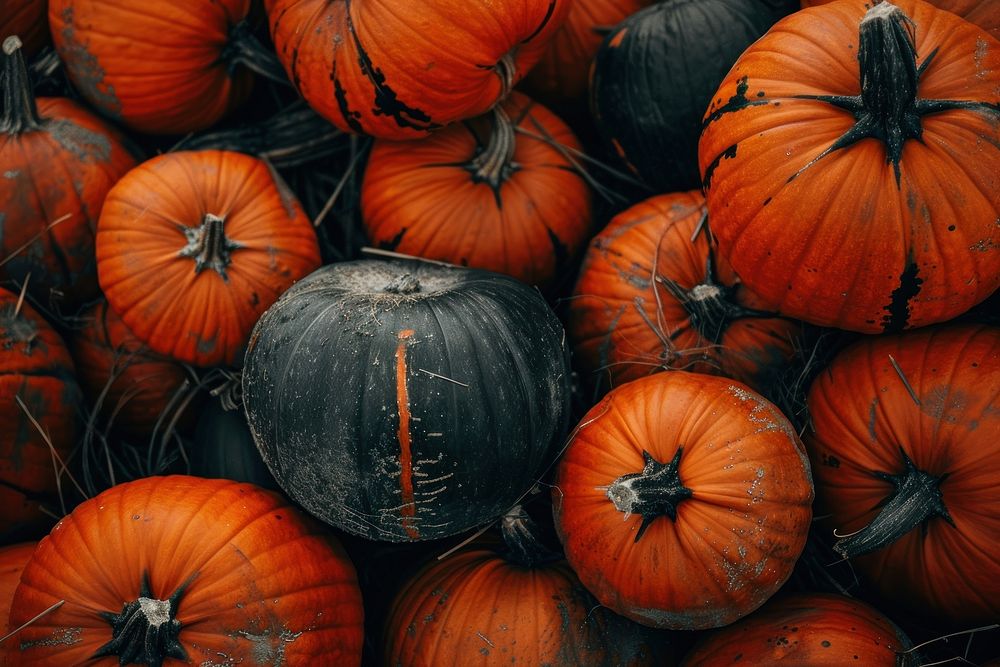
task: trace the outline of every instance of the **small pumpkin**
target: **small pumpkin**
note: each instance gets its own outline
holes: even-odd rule
[[[949,11],[986,30],[996,39],[1000,39],[1000,4],[995,0],[926,0],[931,4],[941,9]],[[801,7],[806,8],[826,4],[833,0],[801,0]]]
[[[772,404],[734,380],[674,370],[640,379],[615,388],[583,417],[557,468],[552,493],[556,526],[570,564],[601,604],[644,625],[681,630],[707,629],[729,624],[757,609],[783,585],[805,545],[812,514],[813,489],[808,459],[791,425]]]
[[[277,53],[291,80],[315,111],[344,131],[395,140],[419,138],[454,121],[482,115],[503,99],[543,54],[548,43],[564,20],[572,3],[568,0],[501,0],[493,2],[454,2],[450,0],[424,0],[417,11],[409,0],[375,0],[367,2],[329,2],[325,0],[266,0],[265,4]]]
[[[807,400],[813,428],[805,435],[816,481],[819,513],[827,515],[826,524],[841,537],[834,547],[889,600],[909,610],[956,624],[990,622],[1000,616],[1000,564],[995,557],[996,538],[1000,531],[1000,504],[995,493],[995,480],[1000,471],[1000,328],[975,325],[932,328],[864,340],[843,351],[813,383]]]
[[[7,622],[15,590],[19,582],[21,573],[35,549],[37,542],[27,542],[14,545],[0,547],[0,627],[5,628],[4,633],[6,635]]]
[[[94,233],[105,196],[113,184],[135,164],[122,142],[122,136],[69,98],[34,98],[18,36],[11,36],[2,41],[2,79],[3,105],[0,109],[0,280],[27,284],[32,295],[43,305],[68,312],[97,294]]]
[[[362,217],[366,232],[373,245],[406,254],[505,273],[528,283],[549,286],[561,274],[586,241],[591,227],[590,190],[566,154],[566,149],[581,150],[571,130],[556,115],[517,92],[492,114],[492,124],[484,118],[450,127],[423,140],[412,142],[376,141],[369,157],[361,192]]]
[[[705,117],[699,156],[710,216],[719,247],[745,284],[776,311],[817,324],[870,333],[897,331],[954,318],[1000,288],[1000,111],[995,102],[1000,80],[1000,42],[959,17],[917,0],[872,5],[864,0],[850,0],[803,10],[783,20],[743,54],[719,89]]]
[[[197,424],[194,436],[194,445],[187,452],[190,471],[192,475],[209,478],[222,478],[251,483],[261,487],[278,490],[278,486],[263,460],[257,448],[242,410],[225,410],[218,401],[213,401],[202,412]]]
[[[568,329],[580,369],[594,378],[601,390],[666,369],[680,369],[732,377],[760,391],[766,391],[784,365],[792,360],[801,328],[797,323],[760,310],[757,298],[742,286],[727,262],[718,258],[708,225],[704,199],[697,191],[654,196],[615,216],[589,246],[569,307]]]
[[[247,155],[224,151],[184,151],[159,155],[127,173],[109,193],[100,219],[97,237],[98,276],[108,302],[129,329],[154,352],[199,366],[234,363],[240,356],[256,319],[294,282],[319,266],[320,258],[315,232],[297,200],[276,178],[265,163]]]
[[[731,626],[705,635],[687,655],[682,664],[687,667],[724,667],[739,662],[751,665],[773,664],[783,661],[789,664],[836,667],[851,664],[871,665],[875,667],[910,667],[918,664],[913,654],[906,651],[911,645],[909,639],[892,621],[864,602],[840,595],[819,593],[797,593],[768,603],[754,614]]]
[[[360,665],[363,615],[355,570],[337,540],[275,493],[232,481],[173,476],[147,478],[114,487],[80,505],[41,541],[24,570],[15,593],[10,622],[15,628],[62,600],[64,604],[35,621],[0,648],[9,665],[88,665],[211,663]]]
[[[17,35],[23,42],[25,51],[29,56],[34,54],[49,40],[48,27],[46,20],[46,3],[35,0],[3,0],[2,11],[0,11],[0,42],[12,35]]]
[[[536,290],[500,274],[428,263],[364,260],[327,265],[292,287],[257,323],[247,352],[243,374],[243,396],[249,425],[264,459],[280,486],[307,510],[327,522],[362,537],[390,541],[418,541],[448,536],[497,520],[530,488],[553,457],[569,423],[569,355],[560,323]]]

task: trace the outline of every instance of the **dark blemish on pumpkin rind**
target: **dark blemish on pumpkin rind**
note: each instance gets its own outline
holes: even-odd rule
[[[710,163],[706,169],[703,181],[703,189],[708,190],[715,171],[723,159],[730,159],[736,157],[738,144],[733,144],[727,148]]]
[[[569,249],[561,240],[552,229],[546,226],[546,230],[553,248],[556,267],[563,267],[568,264],[570,257]]]
[[[827,640],[823,640],[821,643],[821,646],[825,648],[827,648],[831,646],[831,642]]]
[[[763,202],[762,207],[768,206],[771,201],[772,201],[772,197],[769,197]]]
[[[204,339],[197,337],[197,343],[196,347],[198,352],[202,354],[206,354],[210,353],[215,349],[217,340],[217,335],[210,338]]]
[[[892,292],[890,304],[882,309],[888,312],[882,319],[882,325],[883,333],[889,333],[901,331],[906,328],[910,317],[910,309],[909,302],[919,294],[923,280],[918,277],[918,267],[911,259],[908,263],[900,277],[900,285]]]
[[[730,97],[728,101],[707,116],[703,121],[702,126],[702,130],[712,123],[718,120],[724,115],[742,110],[749,107],[765,105],[771,102],[765,97],[754,100],[750,100],[745,96],[749,88],[748,77],[744,75],[737,83],[736,94]]]
[[[743,653],[739,653],[734,656],[734,658],[733,662],[737,662],[741,661],[743,657]]]
[[[877,442],[876,429],[875,431],[878,399],[877,397],[872,400],[869,410],[869,416],[868,427],[870,439],[873,444]]]
[[[839,459],[831,455],[827,455],[822,459],[822,463],[827,466],[834,468],[839,468],[840,464]]]
[[[111,156],[111,145],[108,137],[67,120],[49,120],[44,123],[44,129],[61,147],[84,162],[107,162]]]
[[[345,121],[353,132],[357,134],[363,134],[364,130],[358,120],[360,113],[350,110],[346,96],[346,92],[336,76],[336,67],[331,74],[331,78],[334,88],[334,95],[340,112]]]
[[[94,56],[88,51],[85,45],[77,41],[73,24],[74,14],[72,7],[67,7],[62,14],[62,18],[66,25],[62,31],[64,45],[59,54],[66,67],[73,73],[73,84],[84,93],[87,98],[105,114],[117,120],[121,119],[121,104],[117,97],[113,86],[104,83],[105,73]]]

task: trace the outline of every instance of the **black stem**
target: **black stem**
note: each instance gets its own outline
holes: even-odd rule
[[[215,270],[224,280],[229,281],[226,269],[231,262],[232,251],[242,248],[242,245],[227,238],[224,232],[224,217],[220,217],[213,214],[206,214],[202,224],[198,227],[187,227],[181,228],[187,239],[187,245],[179,251],[179,256],[195,259],[195,272],[200,273],[207,268]]]
[[[221,53],[221,59],[228,64],[231,74],[237,65],[242,65],[254,72],[273,81],[286,85],[292,85],[283,67],[276,54],[264,47],[253,33],[248,21],[244,19],[233,26],[230,30],[227,42]]]
[[[22,44],[18,37],[12,35],[3,40],[2,47],[4,58],[2,73],[3,101],[2,115],[0,113],[0,131],[10,135],[15,135],[41,129],[41,123],[31,83],[21,48]]]
[[[485,146],[481,148],[466,166],[475,183],[485,183],[490,186],[494,193],[498,207],[502,205],[500,195],[500,189],[503,184],[518,168],[513,160],[516,147],[516,137],[514,127],[510,119],[501,107],[497,106],[492,110],[493,118],[493,129]]]
[[[835,551],[846,558],[852,558],[881,549],[934,517],[940,516],[953,526],[955,525],[946,507],[939,487],[942,481],[947,478],[947,474],[937,477],[918,469],[905,451],[900,447],[905,472],[898,474],[873,472],[874,477],[890,482],[894,487],[894,491],[885,501],[880,512],[870,524],[861,530],[838,541],[833,547]]]
[[[634,541],[638,542],[650,524],[659,517],[666,516],[672,520],[676,518],[677,507],[682,500],[692,497],[693,492],[682,484],[679,474],[679,465],[684,447],[679,447],[673,458],[666,464],[657,461],[647,451],[643,451],[644,467],[641,472],[622,475],[609,486],[606,494],[616,508],[628,516],[632,514],[642,515],[643,519]]]
[[[507,548],[506,559],[525,567],[531,568],[561,559],[560,554],[546,547],[540,537],[540,532],[538,527],[520,504],[513,508],[501,519],[500,526],[503,539]]]

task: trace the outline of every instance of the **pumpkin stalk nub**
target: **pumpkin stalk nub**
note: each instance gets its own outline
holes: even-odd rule
[[[500,206],[500,198],[499,191],[501,186],[516,169],[513,159],[516,146],[516,138],[513,124],[503,109],[499,106],[493,108],[493,130],[486,145],[467,165],[466,169],[472,173],[473,181],[477,183],[485,183],[493,189],[497,199],[498,206]]]
[[[166,600],[160,600],[153,597],[148,578],[148,574],[144,574],[140,586],[140,593],[137,599],[124,604],[121,613],[102,612],[101,616],[112,626],[112,639],[97,650],[91,658],[118,656],[120,665],[139,664],[155,667],[161,667],[167,657],[186,661],[188,656],[178,638],[182,625],[175,617],[180,600],[193,578],[185,582]]]
[[[625,474],[614,481],[607,489],[607,496],[619,511],[624,512],[627,517],[633,514],[641,515],[643,519],[634,541],[638,542],[650,524],[659,516],[667,516],[672,520],[676,519],[677,507],[682,500],[692,497],[693,492],[682,484],[679,474],[679,465],[684,447],[679,447],[673,458],[666,464],[657,461],[648,451],[643,451],[644,467],[641,472]]]
[[[15,135],[41,129],[41,123],[31,83],[21,48],[23,43],[15,34],[4,39],[2,44],[3,58],[2,76],[0,81],[3,91],[3,104],[0,116],[0,132]]]
[[[193,258],[195,262],[195,272],[200,273],[206,268],[210,268],[216,271],[224,281],[229,281],[226,269],[231,262],[232,251],[243,247],[240,243],[233,241],[226,237],[224,230],[225,218],[211,214],[205,214],[202,225],[198,227],[188,227],[183,230],[188,243],[179,253],[179,256]]]
[[[540,538],[538,527],[521,505],[515,505],[500,521],[500,526],[503,539],[508,551],[506,555],[507,560],[529,568],[533,568],[546,563],[561,559],[561,555],[545,546]]]

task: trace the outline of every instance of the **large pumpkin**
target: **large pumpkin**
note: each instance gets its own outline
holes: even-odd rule
[[[295,281],[320,266],[319,250],[314,229],[294,197],[263,162],[247,155],[223,151],[172,152],[151,159],[127,174],[109,193],[99,224],[97,246],[99,280],[109,303],[130,330],[153,351],[199,366],[236,362],[257,318]]]
[[[655,196],[617,215],[590,245],[569,306],[569,331],[580,367],[604,389],[666,369],[682,369],[733,377],[760,391],[767,391],[782,367],[792,359],[800,325],[759,310],[757,298],[743,287],[726,261],[719,261],[707,224],[704,199],[698,191]]]
[[[792,427],[775,407],[737,381],[674,370],[631,382],[616,388],[585,415],[558,466],[552,493],[556,525],[570,564],[602,605],[646,625],[683,630],[713,628],[731,623],[762,605],[787,580],[807,538],[813,492],[808,459]]]
[[[563,22],[571,4],[570,0],[510,0],[455,2],[451,0],[423,0],[417,7],[409,0],[371,0],[364,2],[313,0],[265,0],[278,55],[292,81],[313,109],[343,130],[388,139],[415,139],[455,121],[481,115],[499,102],[541,57],[549,40]]]
[[[59,461],[67,462],[77,434],[76,410],[82,396],[73,375],[73,362],[61,338],[38,313],[16,295],[0,288],[0,539],[9,532],[16,535],[46,521],[43,505],[50,514],[61,509],[58,494],[60,483],[69,484]]]
[[[403,253],[508,274],[530,284],[547,285],[568,270],[568,265],[589,236],[591,216],[589,187],[567,157],[566,149],[581,149],[571,130],[552,113],[516,92],[487,120],[454,125],[418,142],[376,141],[370,154],[363,182],[361,205],[365,230],[373,244]]]
[[[0,646],[8,665],[89,665],[162,664],[360,665],[362,637],[362,606],[354,568],[336,540],[277,494],[231,481],[176,476],[147,478],[119,485],[80,505],[42,540],[25,568],[12,605],[11,626],[16,627],[63,599],[64,603]]]
[[[135,163],[122,144],[120,135],[78,104],[64,98],[34,98],[18,37],[9,37],[2,42],[2,81],[4,105],[0,112],[0,280],[27,281],[29,289],[41,304],[69,312],[97,293],[94,235],[102,204],[109,189]]]
[[[216,122],[246,98],[252,84],[252,72],[239,64],[248,51],[247,41],[252,39],[247,21],[252,0],[215,0],[211,2],[177,2],[173,0],[145,0],[140,8],[111,0],[49,0],[49,19],[55,46],[75,87],[88,102],[106,116],[124,123],[136,130],[148,133],[180,134],[203,129]]]
[[[1000,563],[996,558],[996,541],[1000,531],[1000,502],[995,491],[1000,464],[1000,328],[968,325],[929,329],[863,341],[841,353],[811,386],[808,403],[813,428],[806,437],[815,477],[820,513],[841,538],[834,547],[890,601],[912,610],[956,623],[991,622],[1000,616]]]
[[[972,24],[918,0],[884,2],[869,9],[866,0],[847,0],[801,11],[785,19],[743,54],[719,89],[705,117],[699,157],[712,225],[719,247],[746,285],[779,312],[822,325],[873,333],[921,326],[958,316],[1000,287],[1000,111],[995,102],[1000,79],[1000,43]]]
[[[46,3],[38,0],[3,0],[0,10],[0,41],[15,34],[22,40],[26,52],[30,55],[35,53],[49,38],[46,17]]]
[[[365,537],[393,541],[425,540],[455,534],[499,518],[533,485],[563,436],[568,421],[569,381],[568,354],[561,325],[537,291],[507,276],[425,263],[365,260],[327,265],[293,287],[259,320],[248,348],[243,375],[244,401],[250,427],[268,466],[282,488],[309,511],[331,524]]]
[[[929,3],[937,7],[954,13],[990,32],[995,38],[1000,39],[1000,2],[996,0],[928,0]],[[801,7],[806,8],[826,4],[834,0],[801,0]]]

